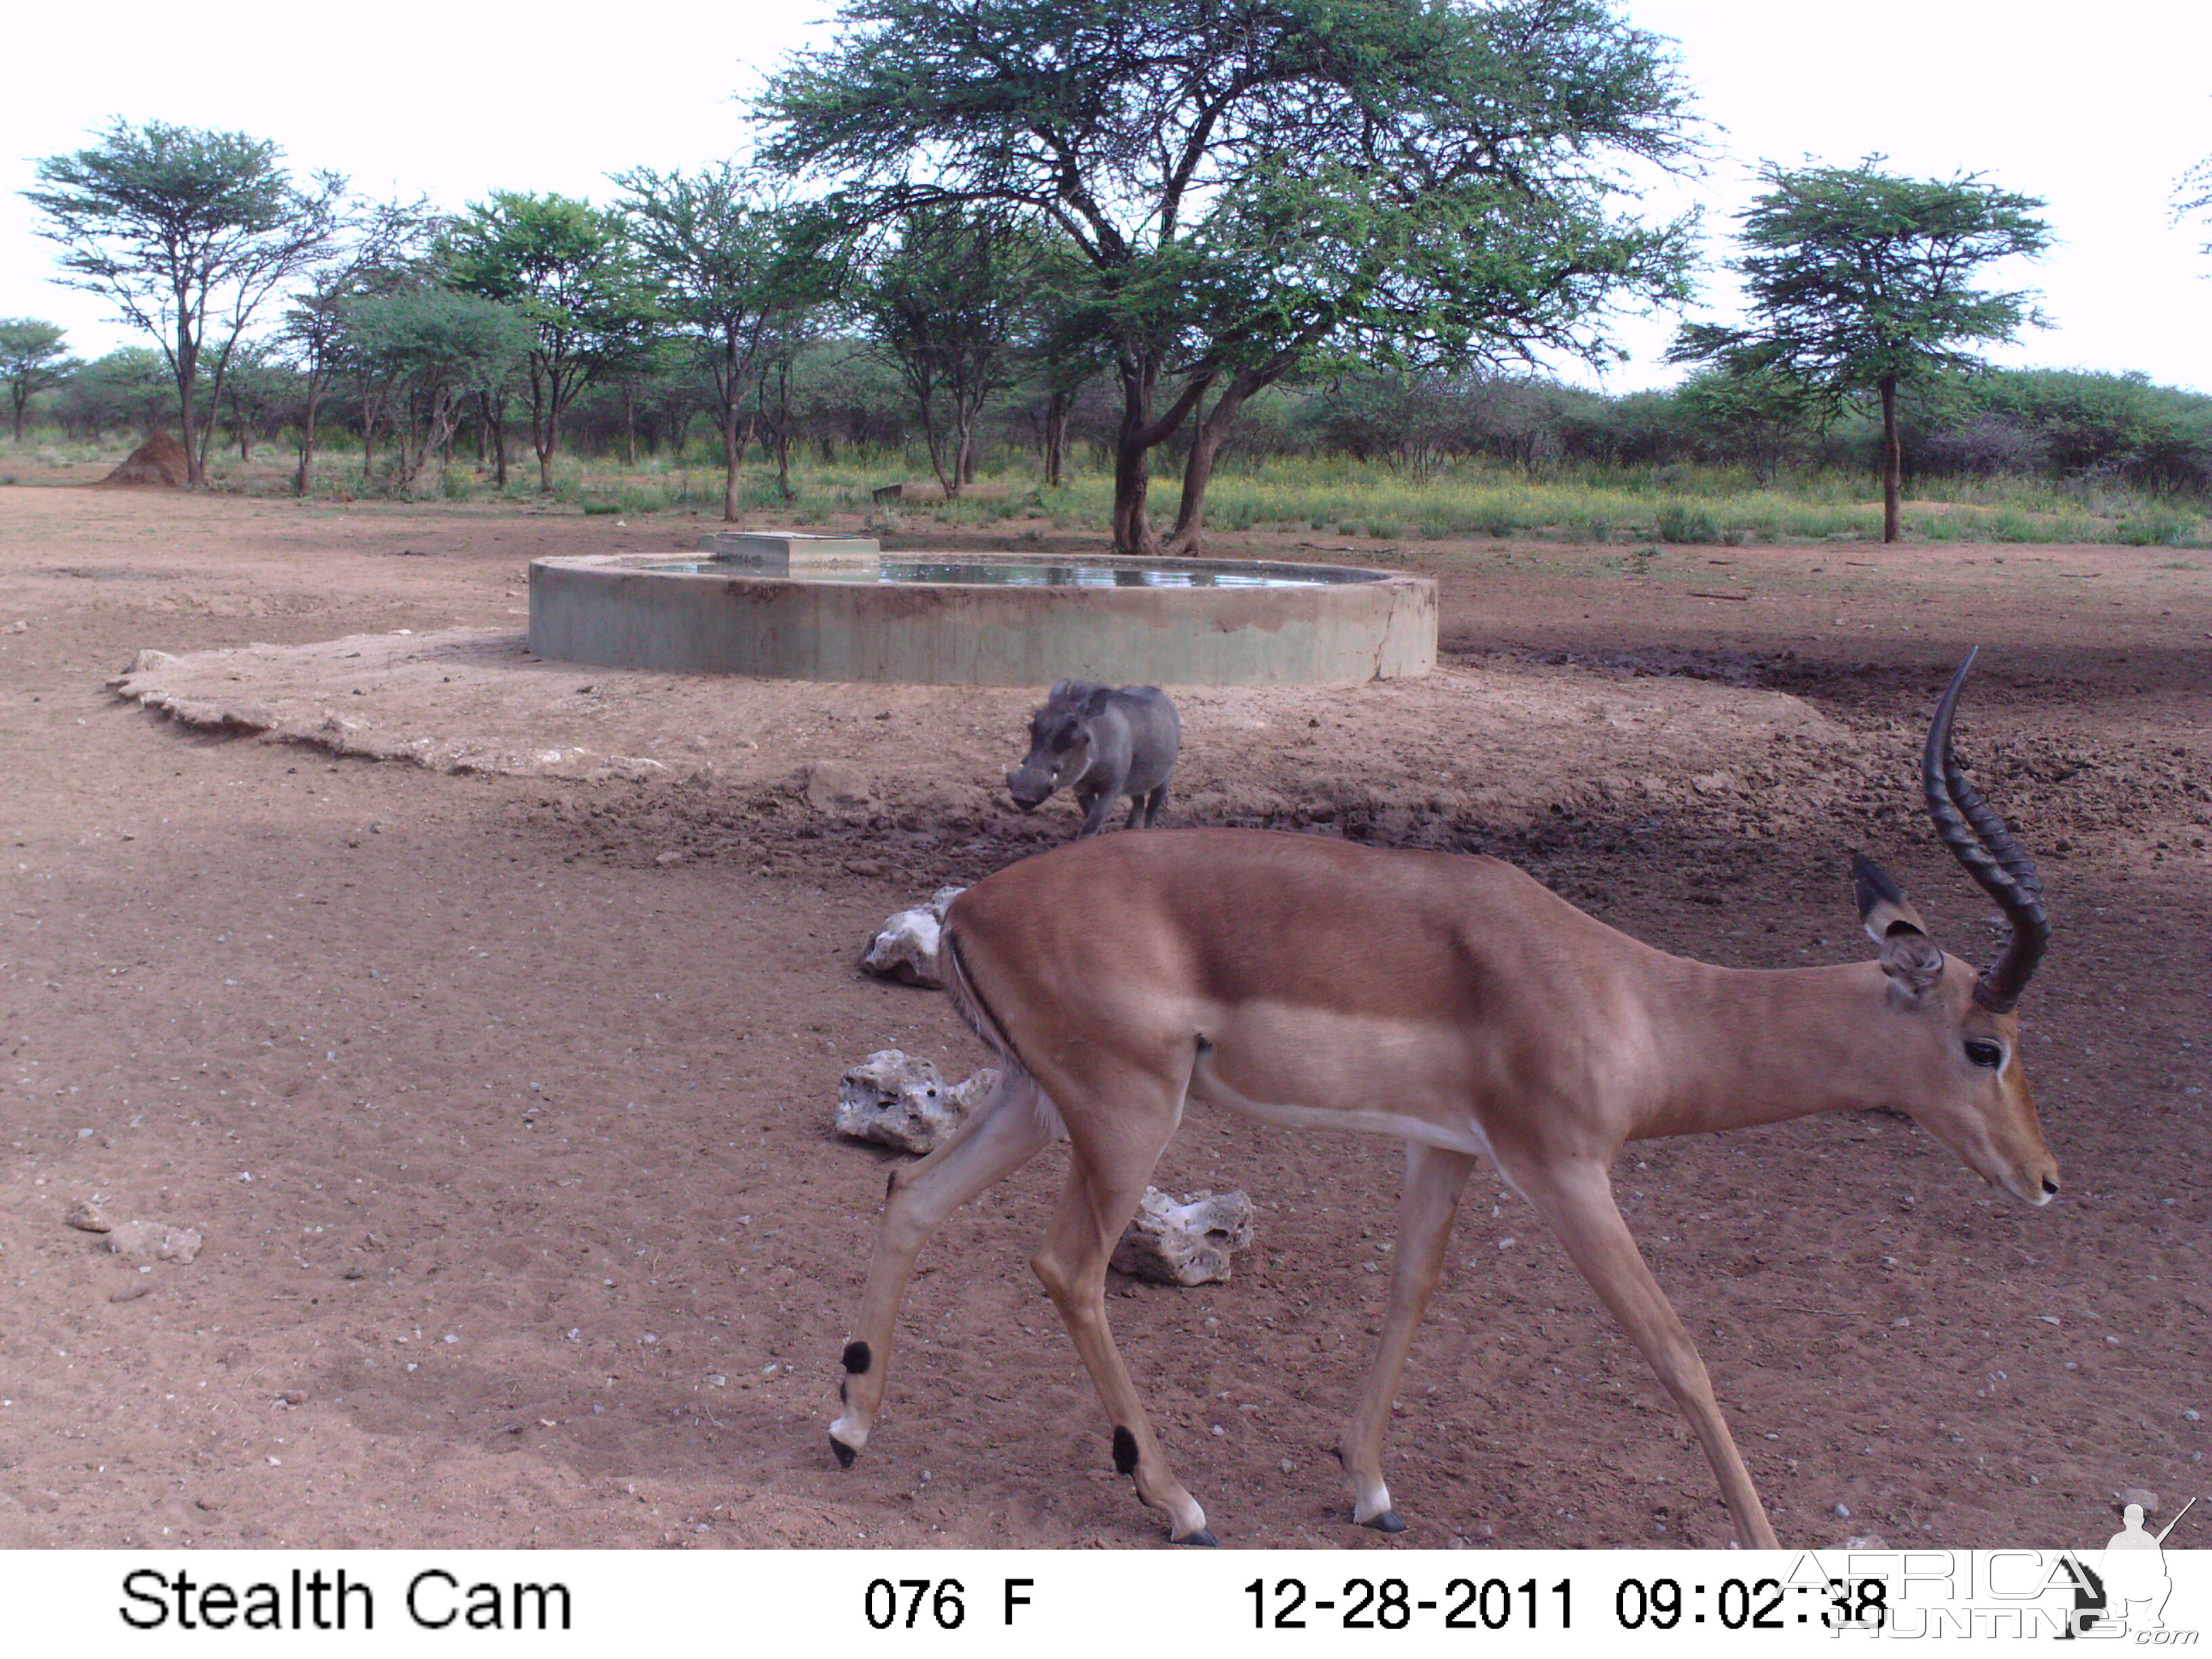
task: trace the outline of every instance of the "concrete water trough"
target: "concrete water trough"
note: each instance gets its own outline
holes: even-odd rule
[[[538,656],[600,665],[842,682],[1025,685],[1071,678],[1126,684],[1242,685],[1336,684],[1425,674],[1435,664],[1437,615],[1433,582],[1386,572],[1286,562],[980,553],[884,553],[869,538],[721,533],[704,538],[696,556],[623,555],[539,558],[530,566],[530,643]]]

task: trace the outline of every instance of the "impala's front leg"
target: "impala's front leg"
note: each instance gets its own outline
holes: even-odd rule
[[[1175,1477],[1115,1345],[1107,1317],[1103,1289],[1112,1249],[1136,1211],[1150,1173],[1179,1121],[1179,1098],[1170,1097],[1070,1115],[1071,1168],[1058,1207],[1031,1265],[1054,1301],[1108,1413],[1116,1472],[1132,1477],[1141,1501],[1169,1516],[1171,1542],[1209,1546],[1215,1544],[1201,1507]]]
[[[958,1206],[1029,1161],[1051,1138],[1052,1115],[1034,1080],[1008,1064],[990,1098],[945,1144],[918,1163],[896,1171],[890,1178],[854,1338],[843,1349],[840,1393],[844,1409],[830,1429],[832,1449],[841,1464],[848,1468],[866,1441],[884,1394],[886,1366],[898,1308],[920,1248]]]
[[[1501,1166],[1550,1225],[1589,1284],[1644,1354],[1699,1437],[1716,1474],[1741,1547],[1771,1549],[1780,1547],[1714,1396],[1706,1370],[1688,1334],[1650,1272],[1617,1208],[1607,1170],[1594,1161],[1547,1162],[1527,1158],[1501,1158]]]
[[[1440,1277],[1457,1201],[1476,1161],[1473,1156],[1408,1142],[1400,1230],[1389,1308],[1362,1397],[1338,1449],[1352,1486],[1354,1522],[1386,1533],[1401,1532],[1406,1526],[1393,1507],[1381,1470],[1382,1445],[1395,1396],[1416,1329]]]

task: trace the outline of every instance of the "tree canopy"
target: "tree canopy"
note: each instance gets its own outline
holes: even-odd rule
[[[740,465],[746,441],[745,413],[759,393],[761,371],[788,331],[789,313],[820,302],[830,285],[801,229],[802,210],[773,185],[726,162],[688,174],[638,169],[614,179],[625,193],[622,206],[639,255],[659,282],[661,313],[680,330],[712,378],[715,396],[711,410],[725,443],[724,519],[735,523],[741,509]]]
[[[2039,322],[2028,291],[1990,291],[1972,286],[1985,266],[2009,258],[2039,254],[2051,241],[2038,198],[2003,191],[1965,173],[1948,181],[1916,179],[1882,172],[1883,156],[1871,155],[1855,167],[1763,166],[1761,177],[1770,188],[1739,216],[1743,256],[1731,266],[1742,278],[1751,314],[1742,326],[1695,325],[1682,329],[1668,356],[1676,362],[1717,362],[1741,373],[1778,371],[1837,398],[1870,392],[1881,398],[1884,423],[1885,541],[1898,539],[1900,518],[1895,396],[1900,386],[1981,364],[1964,346],[2012,340],[2024,323]]]
[[[541,489],[551,491],[551,463],[558,452],[562,417],[580,391],[649,346],[656,312],[652,288],[635,256],[623,215],[556,194],[497,191],[484,204],[472,204],[443,238],[439,253],[453,289],[518,308],[535,332],[528,360],[532,441],[541,468]]]
[[[2212,156],[2207,156],[2185,171],[2175,185],[2173,214],[2176,223],[2192,216],[2201,216],[2212,224]],[[2200,252],[2212,256],[2212,240],[2200,246]]]
[[[1631,192],[1626,163],[1681,164],[1695,149],[1686,95],[1666,43],[1620,21],[1601,0],[1498,0],[1481,6],[1404,0],[1139,0],[1103,7],[1085,0],[851,0],[832,45],[797,57],[760,106],[769,164],[836,181],[833,207],[854,224],[918,209],[986,202],[1055,228],[1081,262],[1085,316],[1110,346],[1122,396],[1116,454],[1115,545],[1126,552],[1161,550],[1145,510],[1151,451],[1196,419],[1173,547],[1194,544],[1213,459],[1250,396],[1320,354],[1411,362],[1523,356],[1540,349],[1601,354],[1609,307],[1623,300],[1680,296],[1687,254],[1686,225],[1644,226],[1615,210]]]
[[[58,325],[32,318],[0,319],[0,380],[7,386],[12,407],[15,442],[23,442],[25,412],[29,398],[54,386],[83,366],[82,361],[69,355],[65,349],[66,331]]]
[[[179,420],[192,483],[203,483],[216,398],[234,349],[259,307],[321,253],[334,235],[347,185],[337,174],[318,173],[305,191],[293,184],[276,144],[248,136],[150,121],[137,126],[118,118],[94,147],[35,162],[39,187],[22,195],[44,217],[38,234],[60,245],[64,283],[107,298],[125,320],[155,336],[178,387]],[[213,385],[204,402],[197,398],[204,356]]]
[[[533,337],[527,322],[513,308],[471,294],[427,285],[393,292],[362,294],[342,302],[345,357],[356,372],[376,385],[388,403],[400,450],[395,483],[410,497],[419,493],[425,468],[450,442],[466,397],[501,380],[530,351]]]
[[[866,332],[895,362],[921,422],[932,465],[948,500],[974,477],[979,419],[990,397],[1012,385],[1030,327],[1043,253],[1033,231],[989,209],[917,210],[900,224],[896,240],[879,249],[850,297]]]

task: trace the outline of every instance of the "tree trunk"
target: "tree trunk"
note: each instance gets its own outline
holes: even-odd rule
[[[493,460],[495,488],[504,491],[507,484],[507,451],[504,418],[504,394],[495,397],[489,391],[481,394],[483,425]]]
[[[1066,434],[1073,401],[1073,398],[1059,391],[1050,393],[1045,419],[1044,484],[1048,488],[1057,489],[1062,485],[1065,463]]]
[[[187,457],[187,483],[196,487],[204,484],[205,480],[204,452],[197,441],[193,392],[197,369],[182,367],[181,359],[178,373],[182,444]]]
[[[740,470],[743,449],[743,434],[738,416],[738,406],[733,398],[725,402],[720,423],[724,442],[726,474],[723,520],[734,525],[739,519],[740,496]]]
[[[1170,440],[1211,388],[1217,370],[1197,375],[1186,384],[1169,411],[1156,420],[1150,417],[1158,368],[1158,354],[1143,347],[1123,354],[1119,368],[1124,388],[1124,412],[1115,445],[1115,496],[1114,520],[1115,552],[1141,556],[1158,556],[1163,550],[1146,514],[1150,449]]]
[[[1239,375],[1231,382],[1198,425],[1187,457],[1182,492],[1175,526],[1163,549],[1170,554],[1187,555],[1198,551],[1201,535],[1204,498],[1216,460],[1245,401],[1257,387],[1248,376]]]
[[[1124,407],[1115,448],[1115,497],[1112,523],[1113,549],[1117,555],[1154,556],[1160,550],[1146,513],[1149,477],[1151,403],[1157,372],[1154,364],[1136,355],[1125,355],[1119,367],[1123,385]]]
[[[1115,447],[1115,498],[1112,525],[1113,549],[1117,555],[1156,556],[1160,550],[1146,514],[1149,474],[1148,459],[1150,446],[1131,440],[1125,433]]]
[[[27,396],[21,381],[13,388],[14,441],[19,447],[23,443],[25,410]]]
[[[636,464],[636,437],[634,388],[630,383],[624,382],[621,388],[623,407],[625,430],[625,465],[634,470]]]
[[[197,487],[204,482],[204,456],[195,442],[195,390],[199,342],[190,324],[193,314],[188,293],[179,291],[175,296],[175,345],[171,364],[178,388],[181,441],[187,458],[187,484]]]
[[[311,380],[307,387],[307,414],[299,428],[299,471],[292,474],[292,494],[302,495],[314,487],[314,417],[317,404],[323,403],[323,387]]]
[[[925,441],[932,470],[947,501],[957,500],[959,495],[960,481],[957,457],[951,467],[946,465],[945,438],[927,404],[924,402],[922,408]]]
[[[1884,544],[1893,544],[1901,539],[1901,447],[1898,434],[1896,412],[1897,380],[1893,375],[1882,378],[1879,383],[1883,419],[1883,453]]]
[[[552,494],[550,465],[557,443],[559,410],[559,386],[556,380],[549,388],[545,372],[533,366],[532,372],[532,442],[540,466],[541,494]]]

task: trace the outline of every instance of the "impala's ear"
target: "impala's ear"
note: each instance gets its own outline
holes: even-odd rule
[[[1876,865],[1863,855],[1854,854],[1851,878],[1859,917],[1867,933],[1878,943],[1887,940],[1893,924],[1902,922],[1923,936],[1928,930],[1895,883]]]
[[[1861,855],[1855,855],[1852,870],[1853,884],[1862,925],[1881,947],[1881,963],[1895,995],[1916,1001],[1941,979],[1944,956],[1927,933],[1924,925],[1897,885],[1880,867]]]

